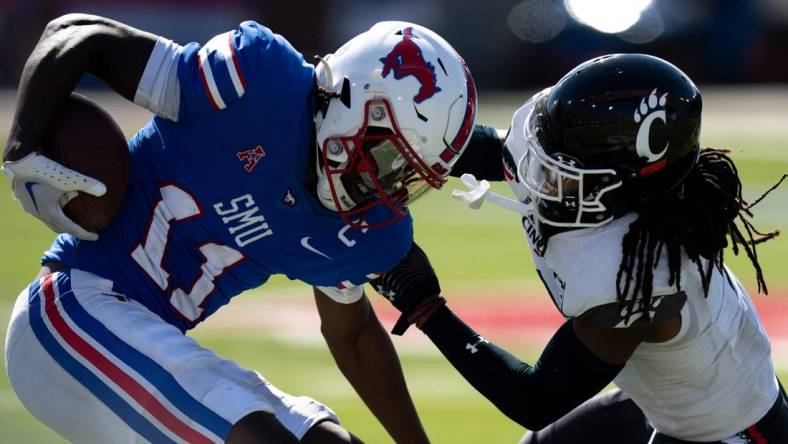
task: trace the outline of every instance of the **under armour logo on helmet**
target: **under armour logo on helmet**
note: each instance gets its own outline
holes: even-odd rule
[[[634,121],[638,123],[642,122],[638,130],[636,141],[636,148],[637,154],[641,157],[646,158],[648,162],[655,162],[662,158],[667,151],[669,142],[658,152],[654,152],[650,146],[650,133],[653,122],[658,118],[666,125],[666,113],[664,108],[666,103],[667,93],[658,98],[656,94],[657,89],[655,88],[648,97],[648,100],[642,99],[639,107],[635,110],[634,117]]]

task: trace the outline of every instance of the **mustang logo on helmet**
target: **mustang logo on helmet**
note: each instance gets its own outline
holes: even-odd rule
[[[421,49],[414,40],[413,31],[413,27],[408,27],[402,31],[403,39],[398,43],[394,47],[385,57],[379,59],[384,65],[382,75],[385,79],[393,70],[394,78],[398,80],[408,76],[414,76],[421,85],[417,95],[412,98],[419,104],[442,90],[437,85],[437,80],[434,66],[424,59]]]

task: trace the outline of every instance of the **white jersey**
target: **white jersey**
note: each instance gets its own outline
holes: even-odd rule
[[[708,296],[704,296],[700,273],[686,255],[682,256],[681,287],[669,284],[669,272],[666,254],[662,254],[654,270],[653,297],[649,307],[638,304],[630,317],[618,302],[616,286],[617,274],[622,257],[622,240],[637,215],[629,214],[600,227],[571,230],[552,235],[545,250],[530,215],[522,219],[536,268],[556,306],[566,318],[583,318],[621,329],[631,325],[647,310],[658,320],[661,310],[673,315],[680,305],[682,323],[679,333],[666,343],[641,343],[614,381],[639,406],[656,429],[669,436],[690,441],[717,441],[743,431],[764,416],[777,398],[779,389],[770,355],[770,344],[747,292],[728,268],[713,271]],[[523,155],[522,126],[532,101],[515,113],[504,156],[507,180],[519,199],[525,199],[525,187],[518,181],[515,164]]]

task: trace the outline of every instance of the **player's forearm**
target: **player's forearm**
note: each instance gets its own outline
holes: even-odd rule
[[[368,407],[397,443],[425,443],[429,441],[419,419],[405,382],[400,363],[390,338],[373,313],[352,344],[330,347],[340,369]]]
[[[468,173],[472,174],[478,179],[483,179],[491,181],[503,181],[505,177],[503,167],[503,147],[507,132],[486,125],[476,124],[473,133],[467,147],[453,168],[450,174],[455,177],[459,177],[463,174]]]
[[[443,307],[422,326],[423,330],[444,355],[469,383],[512,420],[531,430],[538,430],[553,422],[604,388],[623,367],[604,363],[583,346],[574,334],[570,321],[562,327],[550,341],[536,365],[532,367],[500,348],[488,342],[460,320],[447,307]]]
[[[67,98],[83,75],[89,73],[106,82],[109,86],[128,99],[132,100],[150,52],[155,44],[155,36],[100,17],[78,14],[71,14],[54,20],[47,25],[41,38],[28,59],[22,73],[18,87],[17,106],[3,158],[10,161],[20,159],[33,151],[39,146],[61,103]]]

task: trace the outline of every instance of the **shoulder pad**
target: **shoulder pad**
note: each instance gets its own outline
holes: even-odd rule
[[[577,318],[596,307],[619,303],[616,286],[618,270],[622,259],[621,242],[631,223],[637,216],[634,212],[601,227],[575,230],[560,233],[551,237],[544,255],[545,263],[564,284],[561,309],[565,316]],[[662,255],[653,273],[653,296],[677,294],[678,289],[675,283],[670,285],[670,277],[666,256]],[[682,273],[682,288],[685,288],[686,274]],[[638,299],[642,295],[629,295]]]

